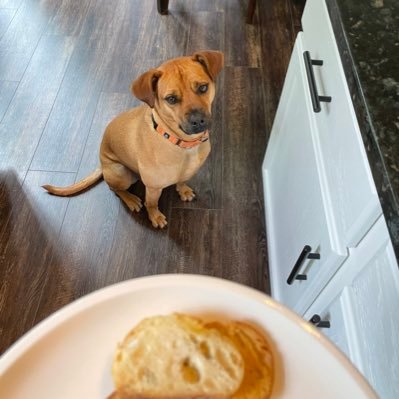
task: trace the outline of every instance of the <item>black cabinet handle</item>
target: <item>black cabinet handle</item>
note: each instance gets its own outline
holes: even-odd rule
[[[306,259],[320,259],[320,254],[316,253],[311,253],[311,248],[309,245],[305,245],[296,262],[287,280],[287,284],[291,285],[292,284],[294,280],[306,280],[308,277],[304,274],[298,274],[301,266]]]
[[[309,51],[305,51],[303,54],[310,93],[312,103],[314,112],[317,113],[321,111],[320,102],[331,102],[331,96],[319,96],[317,90],[315,78],[313,70],[313,65],[322,66],[324,61],[320,60],[312,60]]]
[[[320,328],[330,328],[330,322],[326,320],[325,321],[321,320],[321,318],[318,314],[314,314],[310,320],[309,321],[317,327]]]

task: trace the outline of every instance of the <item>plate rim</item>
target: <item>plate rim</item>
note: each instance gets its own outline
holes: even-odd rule
[[[269,295],[252,287],[244,285],[240,283],[214,276],[183,273],[167,273],[161,274],[137,277],[108,285],[91,292],[63,306],[39,322],[15,341],[0,357],[0,377],[4,374],[32,345],[56,328],[59,324],[82,311],[109,299],[116,295],[122,295],[138,289],[144,289],[149,287],[175,285],[186,286],[188,283],[205,287],[218,286],[226,290],[245,295],[247,297],[273,309],[277,313],[281,314],[295,324],[308,335],[312,335],[332,356],[336,358],[339,362],[357,383],[368,397],[377,397],[374,390],[366,379],[339,348],[307,321],[286,306],[278,302]]]

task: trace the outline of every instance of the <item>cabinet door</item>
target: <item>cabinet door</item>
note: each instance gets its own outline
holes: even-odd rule
[[[330,238],[333,232],[328,223],[325,206],[328,201],[320,185],[319,168],[315,154],[313,138],[317,133],[311,108],[303,58],[302,35],[299,32],[293,52],[263,165],[263,171],[270,275],[273,296],[286,305],[299,313],[304,312],[331,277],[345,258],[346,253],[340,253],[334,247]],[[295,280],[291,285],[287,284],[287,279],[293,267],[305,246],[310,246],[313,253],[320,253],[320,260],[305,259],[301,267],[300,274],[306,275],[306,280]]]
[[[350,94],[329,17],[325,1],[317,0],[307,0],[302,19],[304,49],[308,51],[313,59],[323,61],[322,66],[313,66],[316,84],[320,95],[331,96],[331,102],[321,102],[321,112],[314,114],[318,130],[317,141],[318,151],[324,165],[325,175],[324,183],[331,199],[331,210],[338,234],[337,239],[342,247],[355,247],[382,213],[380,203],[374,183]]]
[[[384,218],[382,216],[356,248],[352,250],[347,260],[305,314],[305,318],[309,320],[314,314],[319,314],[323,320],[329,320],[332,327],[319,329],[324,333],[347,355],[368,380],[381,398],[394,399],[399,397],[399,361],[399,314],[398,310],[399,298],[399,271]]]

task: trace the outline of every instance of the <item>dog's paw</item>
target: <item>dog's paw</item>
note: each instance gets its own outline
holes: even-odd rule
[[[196,195],[194,192],[188,185],[184,184],[182,185],[178,185],[176,188],[182,201],[189,202],[193,200],[196,196]]]
[[[160,209],[153,209],[149,211],[149,218],[154,228],[162,228],[166,227],[167,223],[166,216],[162,214],[159,210]]]
[[[139,212],[141,209],[143,205],[141,199],[138,197],[132,194],[129,199],[128,206],[132,211]]]
[[[135,212],[139,212],[141,209],[143,205],[141,199],[135,195],[129,192],[125,191],[117,191],[116,193],[123,201],[131,211]]]

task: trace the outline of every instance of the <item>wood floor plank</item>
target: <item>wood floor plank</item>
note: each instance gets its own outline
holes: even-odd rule
[[[265,2],[259,2],[259,25],[266,28],[261,30],[262,70],[262,80],[265,96],[265,115],[267,119],[267,130],[270,132],[281,93],[285,76],[294,42],[294,36],[292,30],[291,10],[289,2],[285,1],[273,2],[275,1],[269,1]],[[272,36],[269,32],[273,32]]]
[[[223,155],[223,203],[224,207],[245,205],[248,200],[256,198],[262,198],[263,194],[262,187],[261,168],[266,148],[268,134],[266,130],[263,94],[263,87],[258,83],[262,80],[261,71],[257,68],[233,67],[226,67],[225,72],[224,115],[224,133],[223,144],[224,148]]]
[[[136,54],[143,56],[149,59],[166,61],[166,60],[184,55],[190,26],[189,25],[190,18],[187,14],[178,12],[165,15],[158,14],[155,9],[155,1],[151,14],[151,18],[146,20],[138,40]]]
[[[20,81],[42,35],[52,14],[59,4],[61,0],[45,0],[39,3],[32,0],[26,0],[21,5],[6,31],[0,41],[0,75],[3,80],[16,81]]]
[[[0,0],[0,8],[11,9],[18,9],[23,0]]]
[[[227,66],[238,66],[259,67],[261,64],[261,50],[259,37],[260,33],[259,25],[257,22],[257,12],[254,16],[254,24],[245,24],[247,8],[246,2],[238,1],[226,1],[225,6],[225,19],[229,22],[225,24],[225,62]]]
[[[61,253],[65,253],[69,256],[64,260],[63,267],[48,275],[45,287],[46,292],[52,292],[50,301],[47,294],[41,301],[36,321],[38,321],[45,317],[59,307],[89,292],[106,285],[104,275],[107,275],[110,265],[108,260],[110,256],[113,240],[114,230],[118,220],[120,201],[113,192],[111,192],[105,182],[100,182],[99,184],[80,194],[69,199],[69,206],[63,222],[58,245]],[[127,109],[131,100],[129,94],[111,93],[101,93],[76,180],[81,179],[94,170],[99,164],[99,147],[105,127],[117,114]],[[51,184],[59,184],[54,179]],[[63,282],[60,287],[60,277]],[[66,201],[66,197],[60,199]]]
[[[137,213],[132,214],[124,205],[121,205],[118,217],[118,221],[108,262],[102,282],[106,284],[110,284],[132,278],[149,275],[166,273],[169,253],[167,251],[169,243],[168,232],[167,228],[162,230],[154,229],[148,219],[147,213],[144,209]],[[160,199],[159,208],[165,215],[169,223],[172,223],[170,215],[172,209],[168,205],[168,198],[171,189],[165,191]],[[143,199],[143,188],[142,186],[134,191]]]
[[[41,292],[47,275],[52,268],[58,266],[59,261],[55,255],[55,240],[66,206],[66,202],[62,202],[57,198],[47,195],[41,195],[38,184],[49,177],[35,173],[28,176],[23,188],[17,181],[17,176],[10,173],[6,177],[3,172],[0,176],[0,185],[8,180],[7,186],[1,189],[7,192],[6,196],[2,196],[1,219],[7,214],[11,216],[2,230],[0,245],[0,354],[20,336],[33,326]],[[71,175],[57,176],[65,184],[69,184],[71,180]],[[18,322],[14,322],[17,316]]]
[[[225,1],[231,1],[229,0],[192,0],[188,2],[186,1],[173,1],[169,2],[169,12],[173,14],[174,13],[179,12],[184,13],[188,13],[193,15],[198,12],[206,11],[217,12],[223,12],[225,5]]]
[[[222,234],[220,250],[221,254],[220,277],[224,278],[244,284],[270,294],[270,285],[268,272],[267,255],[267,248],[263,206],[263,202],[259,199],[254,199],[241,207],[226,207],[223,209],[222,224]]]
[[[291,11],[292,31],[293,36],[293,40],[295,40],[295,38],[298,32],[302,29],[301,24],[301,19],[303,12],[305,4],[305,0],[288,0]]]
[[[63,254],[62,264],[48,272],[44,286],[44,293],[41,299],[35,322],[39,321],[64,305],[100,287],[106,282],[98,284],[105,271],[108,266],[108,259],[118,213],[119,201],[105,184],[98,184],[85,193],[70,199],[57,245],[58,253]]]
[[[200,50],[220,50],[224,49],[224,18],[225,14],[222,12],[193,12],[190,16],[190,29],[187,44],[186,54],[188,55]]]
[[[223,228],[221,249],[222,255],[221,265],[224,275],[237,281],[243,281],[247,284],[256,288],[268,291],[265,227],[263,211],[263,196],[261,168],[267,141],[267,135],[265,123],[263,93],[262,86],[258,84],[261,80],[261,73],[258,68],[228,67],[225,71],[225,83],[224,108],[224,126],[223,185]]]
[[[167,255],[164,259],[167,264],[166,269],[167,273],[189,273],[209,275],[219,277],[229,278],[231,275],[225,275],[226,270],[221,268],[221,259],[224,255],[221,251],[220,244],[223,227],[221,210],[185,209],[173,209],[171,217],[172,222],[168,230],[169,244],[167,250]]]
[[[37,216],[40,220],[41,226],[48,231],[50,231],[54,234],[54,238],[57,237],[61,228],[70,199],[51,195],[41,187],[51,181],[55,181],[61,185],[68,185],[73,183],[75,179],[75,174],[71,173],[36,171],[28,171],[23,184],[22,189],[33,206]]]
[[[103,75],[103,66],[102,49],[97,47],[96,43],[87,43],[79,42],[72,56],[50,115],[33,158],[31,168],[35,170],[57,170],[67,172],[77,172],[96,107],[101,90]]]
[[[46,34],[54,34],[70,36],[75,36],[80,34],[84,23],[88,15],[92,0],[64,0],[57,9],[49,23],[46,30]]]
[[[119,21],[120,27],[120,32],[112,50],[112,54],[109,58],[105,73],[103,91],[110,92],[130,92],[130,88],[132,81],[145,71],[156,66],[164,60],[161,59],[147,59],[143,51],[147,51],[139,40],[143,40],[142,33],[145,29],[146,22],[152,15],[155,11],[153,8],[153,2],[141,2],[140,0],[132,1],[124,0],[124,13],[122,17]]]
[[[7,30],[16,12],[16,9],[10,8],[0,8],[0,40],[4,34]]]
[[[57,36],[43,36],[10,104],[0,126],[0,167],[13,167],[18,170],[27,170],[43,131],[52,108],[74,46],[74,38]]]
[[[1,122],[6,112],[11,101],[18,86],[19,82],[5,81],[0,81],[0,122]]]
[[[124,12],[121,1],[113,5],[108,1],[103,0],[94,2],[86,20],[83,25],[82,32],[75,50],[72,56],[56,100],[32,162],[32,170],[56,170],[75,173],[78,169],[97,104],[99,96],[103,86],[106,71],[112,57],[112,49],[119,39],[120,29],[119,21]],[[109,69],[107,73],[113,73]]]

